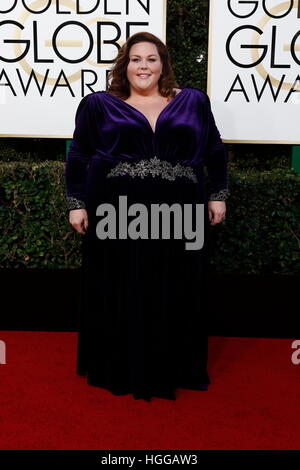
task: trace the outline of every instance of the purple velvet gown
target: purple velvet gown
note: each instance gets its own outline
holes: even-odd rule
[[[159,114],[154,132],[145,115],[129,104],[105,91],[89,93],[80,101],[75,118],[75,129],[65,164],[65,179],[68,210],[86,208],[89,222],[88,230],[82,238],[81,296],[76,373],[87,377],[88,384],[107,389],[115,395],[132,394],[133,398],[150,401],[152,397],[175,399],[176,388],[205,390],[211,382],[207,371],[208,347],[206,279],[208,234],[207,200],[225,200],[229,194],[227,183],[227,153],[214,120],[208,95],[200,89],[184,86]],[[204,247],[199,250],[188,250],[184,248],[185,239],[141,238],[99,239],[95,228],[100,219],[95,213],[100,203],[111,203],[118,209],[119,195],[127,195],[127,205],[138,202],[150,209],[152,203],[204,204]],[[208,170],[205,178],[204,167]]]

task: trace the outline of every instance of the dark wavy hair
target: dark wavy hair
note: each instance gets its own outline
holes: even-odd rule
[[[112,94],[122,99],[127,99],[130,95],[130,84],[127,77],[127,68],[129,61],[129,52],[132,45],[141,42],[150,42],[156,45],[163,65],[162,74],[158,82],[159,91],[161,95],[168,98],[168,100],[172,99],[177,93],[172,89],[178,87],[172,68],[170,56],[166,45],[156,36],[148,32],[137,32],[129,37],[127,40],[119,50],[114,62],[112,69],[108,72],[108,84],[107,91]]]

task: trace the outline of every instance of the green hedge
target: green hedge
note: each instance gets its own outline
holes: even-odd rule
[[[1,263],[0,267],[11,268],[71,268],[79,266],[78,260],[79,236],[68,223],[66,212],[64,192],[63,162],[47,162],[40,163],[15,162],[3,163],[0,168],[0,225],[2,229],[2,235],[0,241],[0,255]]]
[[[276,169],[266,171],[242,170],[232,163],[229,166],[229,183],[231,195],[227,202],[227,214],[226,221],[218,225],[209,227],[211,244],[210,270],[217,273],[262,274],[300,274],[300,177],[290,170]],[[81,258],[81,236],[70,226],[66,209],[64,179],[64,162],[47,161],[40,163],[12,162],[2,164],[0,168],[0,213],[2,232],[0,240],[0,256],[2,268],[79,268]]]
[[[229,183],[231,195],[227,202],[227,211],[226,220],[213,228],[212,245],[211,270],[215,272],[234,274],[272,274],[291,275],[300,274],[300,175],[296,175],[292,170],[284,170],[276,168],[271,170],[258,171],[253,169],[241,170],[230,164],[229,168],[230,176]]]

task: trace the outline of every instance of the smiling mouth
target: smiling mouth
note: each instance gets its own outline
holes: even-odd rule
[[[138,74],[138,76],[143,78],[147,78],[151,75],[149,74]]]

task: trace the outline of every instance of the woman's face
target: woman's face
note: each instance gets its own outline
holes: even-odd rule
[[[127,68],[127,77],[131,86],[139,91],[149,90],[157,87],[157,84],[162,72],[163,66],[157,47],[154,43],[148,42],[139,42],[132,46],[129,51],[129,62]]]

